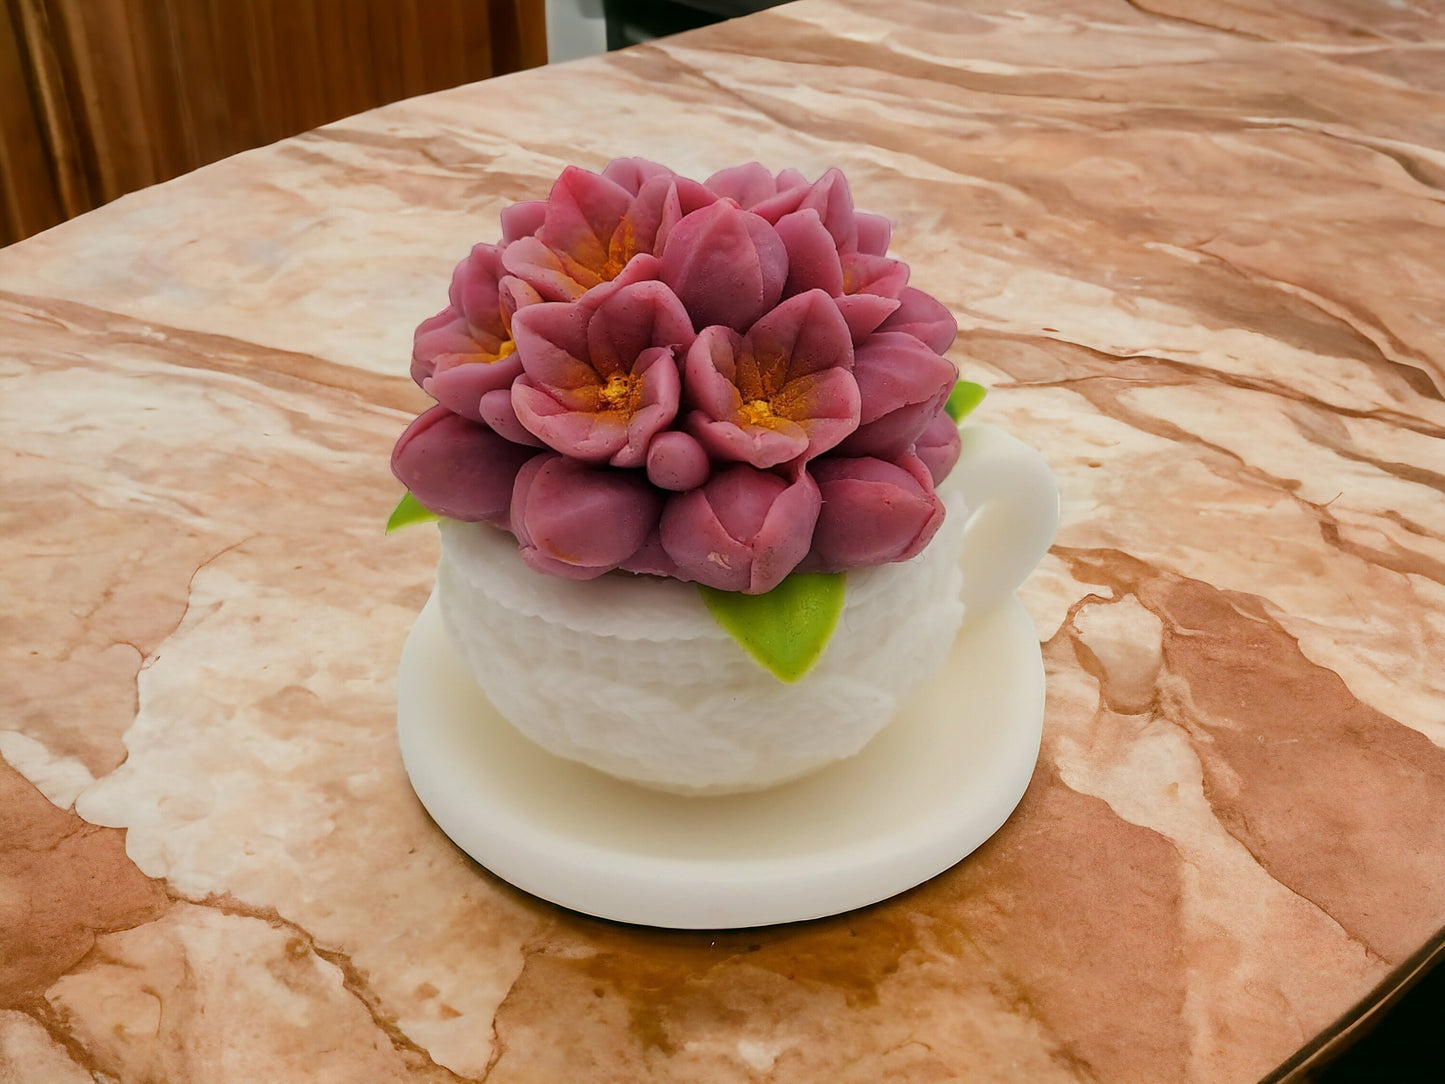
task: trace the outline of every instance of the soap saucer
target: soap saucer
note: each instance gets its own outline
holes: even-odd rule
[[[678,929],[738,928],[798,921],[841,913],[894,896],[950,868],[1003,825],[1028,786],[1040,746],[1045,689],[1041,656],[1033,622],[1016,598],[966,621],[943,668],[860,754],[799,780],[758,792],[712,797],[684,797],[644,789],[551,755],[519,734],[496,712],[459,662],[449,642],[434,595],[422,611],[405,645],[398,677],[398,732],[404,764],[419,799],[442,831],[486,869],[533,895],[580,912],[622,922]]]

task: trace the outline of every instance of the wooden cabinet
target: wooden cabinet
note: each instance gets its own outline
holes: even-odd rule
[[[0,243],[16,240],[126,193],[216,160],[391,101],[546,63],[543,0],[0,0]]]

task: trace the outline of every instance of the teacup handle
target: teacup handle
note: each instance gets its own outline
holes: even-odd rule
[[[1055,536],[1059,518],[1059,492],[1055,478],[1041,453],[1002,430],[988,424],[968,423],[961,428],[962,454],[947,483],[961,495],[968,510],[961,561],[963,572],[963,598],[967,612],[974,614],[990,608],[1010,597],[1047,552]]]

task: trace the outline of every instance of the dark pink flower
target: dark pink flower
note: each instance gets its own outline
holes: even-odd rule
[[[704,330],[688,353],[685,366],[688,404],[693,408],[687,419],[687,428],[714,459],[743,461],[764,469],[802,457],[811,458],[836,445],[857,428],[860,408],[859,389],[851,374],[853,351],[848,330],[831,299],[819,289],[790,298],[752,326],[745,336],[718,325]]]
[[[535,452],[511,443],[481,425],[461,417],[438,404],[414,419],[394,446],[391,463],[393,472],[422,505],[439,515],[458,520],[487,522],[506,528],[514,481],[520,468]]]
[[[638,194],[648,182],[660,177],[671,179],[677,178],[676,174],[667,167],[640,157],[629,157],[611,160],[602,171],[602,176],[618,184],[634,195]]]
[[[957,334],[957,322],[949,310],[930,295],[908,286],[899,293],[900,306],[879,326],[879,331],[907,333],[917,338],[938,354],[944,354],[952,344]]]
[[[503,208],[500,214],[502,233],[501,247],[505,248],[509,244],[522,238],[535,235],[544,222],[547,205],[545,199],[515,203]]]
[[[411,372],[414,380],[436,400],[457,414],[480,421],[478,403],[487,391],[508,386],[521,371],[510,329],[511,316],[521,307],[538,302],[538,294],[520,280],[504,275],[498,247],[479,243],[455,269],[451,281],[449,307],[420,324],[415,333]]]
[[[705,486],[669,497],[660,521],[660,541],[667,555],[675,563],[678,576],[723,590],[753,594],[766,593],[783,580],[807,554],[820,506],[819,489],[804,471],[791,484],[773,473],[738,464],[716,474]]]
[[[508,271],[532,285],[545,301],[573,301],[602,284],[616,280],[634,282],[656,277],[658,265],[651,258],[661,250],[669,230],[685,215],[717,199],[701,185],[640,159],[622,159],[609,165],[601,175],[569,166],[557,180],[540,214],[532,204],[512,213],[510,238],[501,257]]]
[[[657,435],[649,445],[646,464],[648,478],[655,486],[668,491],[685,491],[702,485],[710,476],[711,462],[705,449],[694,437],[682,431],[667,431]]]
[[[961,442],[958,425],[944,410],[939,410],[929,422],[915,444],[914,451],[927,468],[936,487],[948,476],[961,454]]]
[[[772,309],[781,297],[788,266],[787,250],[770,223],[725,201],[719,201],[683,217],[670,232],[662,253],[659,277],[674,290],[698,326],[723,325],[741,333]]]
[[[876,458],[827,458],[810,465],[823,500],[810,552],[802,567],[808,571],[835,572],[909,559],[921,551],[933,537],[944,518],[945,509],[935,493],[928,467],[911,453],[891,462]]]
[[[884,216],[865,212],[855,212],[855,220],[857,231],[857,251],[870,255],[881,256],[886,255],[891,239],[892,222]]]
[[[663,498],[635,472],[593,469],[573,459],[549,452],[531,456],[517,474],[511,497],[510,526],[518,540],[523,561],[532,569],[573,579],[592,579],[621,565],[641,549],[657,523]]]
[[[917,439],[945,401],[958,377],[954,364],[934,352],[913,336],[895,332],[879,332],[869,337],[856,351],[853,373],[861,394],[860,425],[839,448],[840,454],[851,456],[881,456],[889,459],[907,450]]]
[[[643,466],[652,437],[670,424],[678,411],[680,383],[674,352],[690,347],[695,333],[682,304],[663,283],[654,280],[632,284],[611,292],[595,309],[590,304],[541,303],[519,313],[514,326],[524,373],[511,387],[511,405],[521,426],[555,450],[588,463],[628,467]],[[499,404],[493,418],[504,421]]]
[[[795,170],[783,170],[775,177],[757,161],[719,171],[704,181],[705,186],[721,197],[730,199],[747,211],[762,206],[766,210],[775,206],[783,206],[787,201],[777,202],[778,195],[798,190],[798,195],[792,205],[772,215],[768,220],[775,222],[783,214],[795,209],[809,183],[803,175]]]

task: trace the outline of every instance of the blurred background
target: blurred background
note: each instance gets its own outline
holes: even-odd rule
[[[129,192],[217,160],[392,101],[539,65],[601,52],[772,6],[781,0],[0,0],[0,245],[21,239]]]

